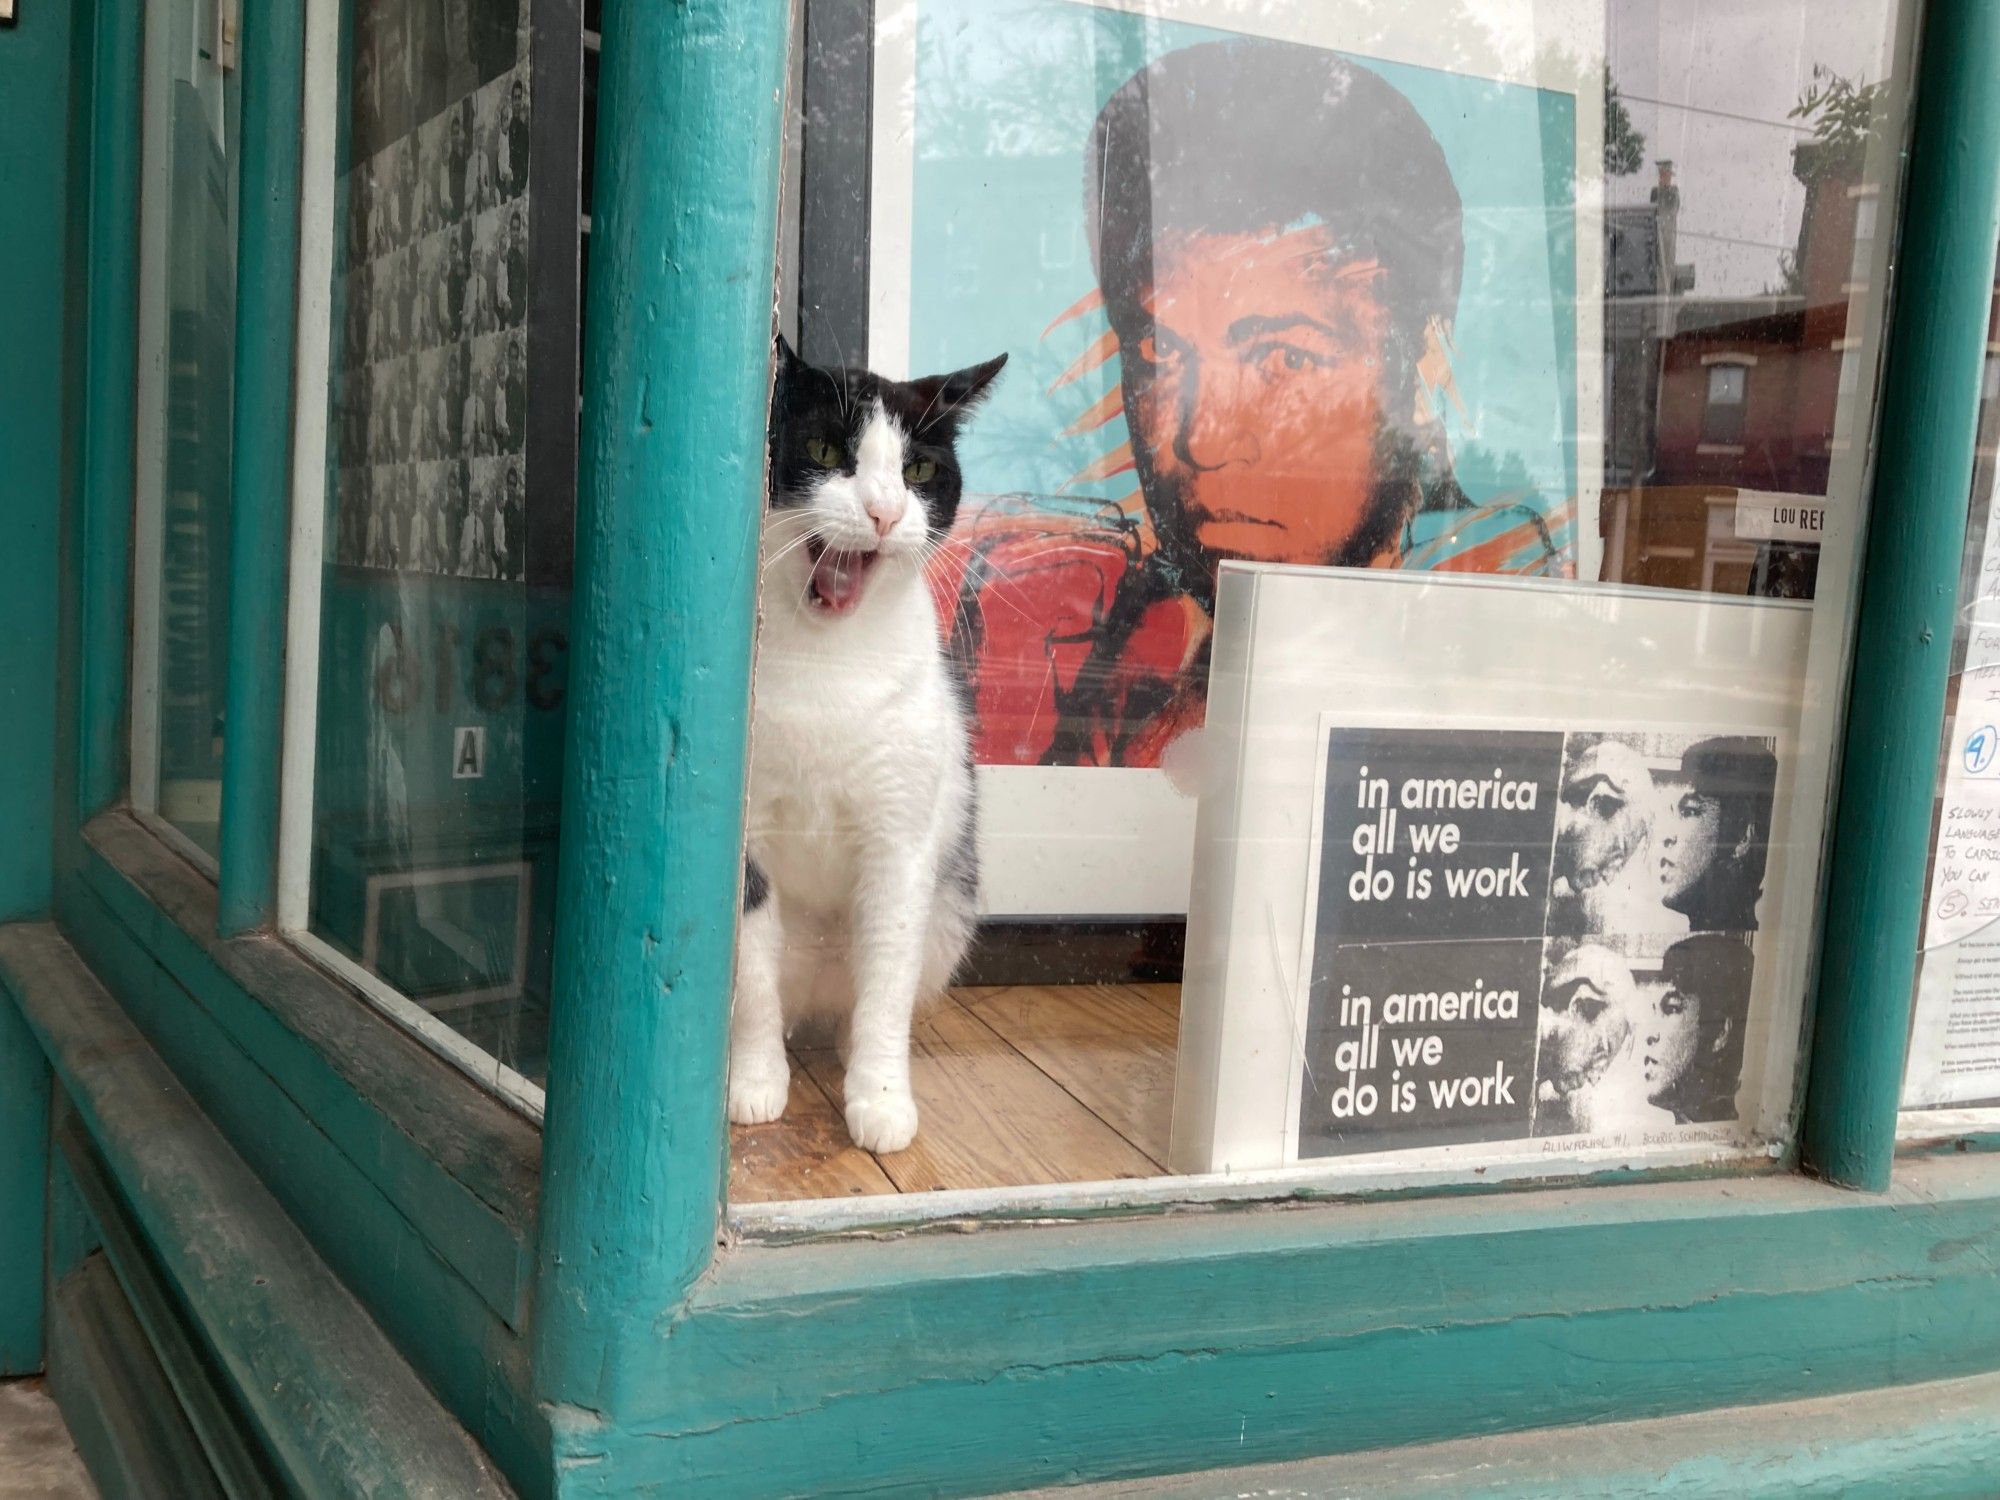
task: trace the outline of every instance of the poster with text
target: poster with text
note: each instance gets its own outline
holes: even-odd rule
[[[1293,1127],[1300,1159],[1477,1141],[1586,1136],[1639,1143],[1690,1126],[1736,1122],[1779,763],[1777,740],[1739,733],[1565,726],[1497,728],[1350,724],[1324,716],[1308,887],[1303,1038],[1294,1079]]]

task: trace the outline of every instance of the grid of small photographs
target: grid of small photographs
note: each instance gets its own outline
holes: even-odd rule
[[[350,141],[356,155],[343,178],[347,231],[337,283],[331,554],[339,565],[401,573],[515,581],[524,579],[530,117],[527,0],[376,0],[358,7]]]
[[[1766,875],[1777,766],[1775,741],[1763,737],[1607,733],[1568,735],[1561,778],[1538,1024],[1534,1136],[1623,1133],[1661,1127],[1734,1121],[1752,993],[1753,942]]]

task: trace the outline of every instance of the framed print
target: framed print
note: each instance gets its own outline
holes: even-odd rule
[[[1596,576],[1602,348],[1603,12],[1578,0],[1512,0],[1468,8],[1446,46],[1429,14],[1276,0],[877,0],[868,165],[867,364],[899,378],[1007,352],[1008,371],[961,446],[969,488],[936,588],[975,706],[987,913],[1001,917],[1180,917],[1185,909],[1217,575],[1223,560],[1554,578]]]
[[[1626,728],[1551,722],[1488,727],[1430,721],[1352,723],[1323,714],[1309,853],[1298,1029],[1305,1039],[1287,1088],[1285,1160],[1477,1141],[1673,1136],[1678,1127],[1735,1125],[1778,766],[1778,737],[1736,733],[1736,726]],[[1695,823],[1705,802],[1730,838],[1707,836]]]
[[[1810,605],[1720,598],[1697,606],[1654,590],[1227,563],[1221,571],[1214,672],[1182,1003],[1171,1164],[1177,1172],[1266,1170],[1350,1155],[1428,1166],[1559,1155],[1611,1160],[1759,1153],[1789,1119],[1813,921],[1821,763],[1800,749]]]
[[[367,876],[361,965],[436,1014],[480,1001],[515,999],[526,981],[533,869],[528,861],[497,861],[483,864],[372,873]]]

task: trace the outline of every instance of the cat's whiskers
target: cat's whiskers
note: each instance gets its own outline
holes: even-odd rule
[[[781,544],[764,558],[760,566],[760,571],[766,571],[798,549],[809,544],[818,533],[811,516],[800,514],[795,516],[780,515],[772,520],[769,528],[776,530],[780,522],[792,522],[801,528],[799,536],[781,539]]]
[[[788,543],[764,561],[760,571],[767,572],[778,563],[810,544],[813,539],[813,533],[809,533]]]
[[[1024,607],[1029,602],[1023,593],[1019,604],[1005,595],[1004,588],[1019,589],[1013,579],[997,573],[985,580],[978,596],[981,601],[989,597],[1013,611],[1019,618],[1032,622],[1035,618],[1031,609]],[[978,554],[969,540],[948,534],[927,545],[924,561],[926,579],[935,584],[937,576],[930,571],[932,563],[943,564],[949,560],[948,555],[955,549],[964,556],[976,558]],[[972,623],[966,613],[968,604],[962,587],[954,592],[954,612],[960,623]]]
[[[836,378],[829,370],[828,378],[833,381],[843,423],[852,424],[852,398],[844,380]],[[843,347],[837,331],[830,327],[829,333],[835,344],[836,355],[840,362],[839,368],[844,372],[848,365]]]
[[[962,587],[951,590],[951,629],[948,639],[956,641],[960,627],[969,627],[974,623],[968,601]],[[938,592],[939,579],[931,570],[931,564],[944,560],[935,556],[924,561],[924,576],[926,585],[935,597]]]
[[[945,388],[944,383],[940,382],[912,430],[912,436],[919,436],[927,430],[930,424],[931,413]]]

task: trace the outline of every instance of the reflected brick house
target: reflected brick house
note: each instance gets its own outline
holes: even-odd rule
[[[1663,162],[1650,205],[1607,213],[1607,390],[1619,423],[1607,435],[1607,469],[1602,511],[1606,579],[1658,586],[1781,596],[1811,595],[1819,548],[1797,535],[1772,537],[1747,496],[1824,498],[1833,469],[1851,450],[1846,424],[1865,364],[1878,356],[1847,337],[1851,311],[1870,294],[1867,277],[1875,256],[1877,186],[1861,181],[1858,153],[1811,140],[1793,150],[1793,174],[1806,188],[1797,245],[1781,269],[1784,285],[1753,296],[1703,299],[1693,295],[1693,274],[1671,260],[1680,199],[1670,163]]]

